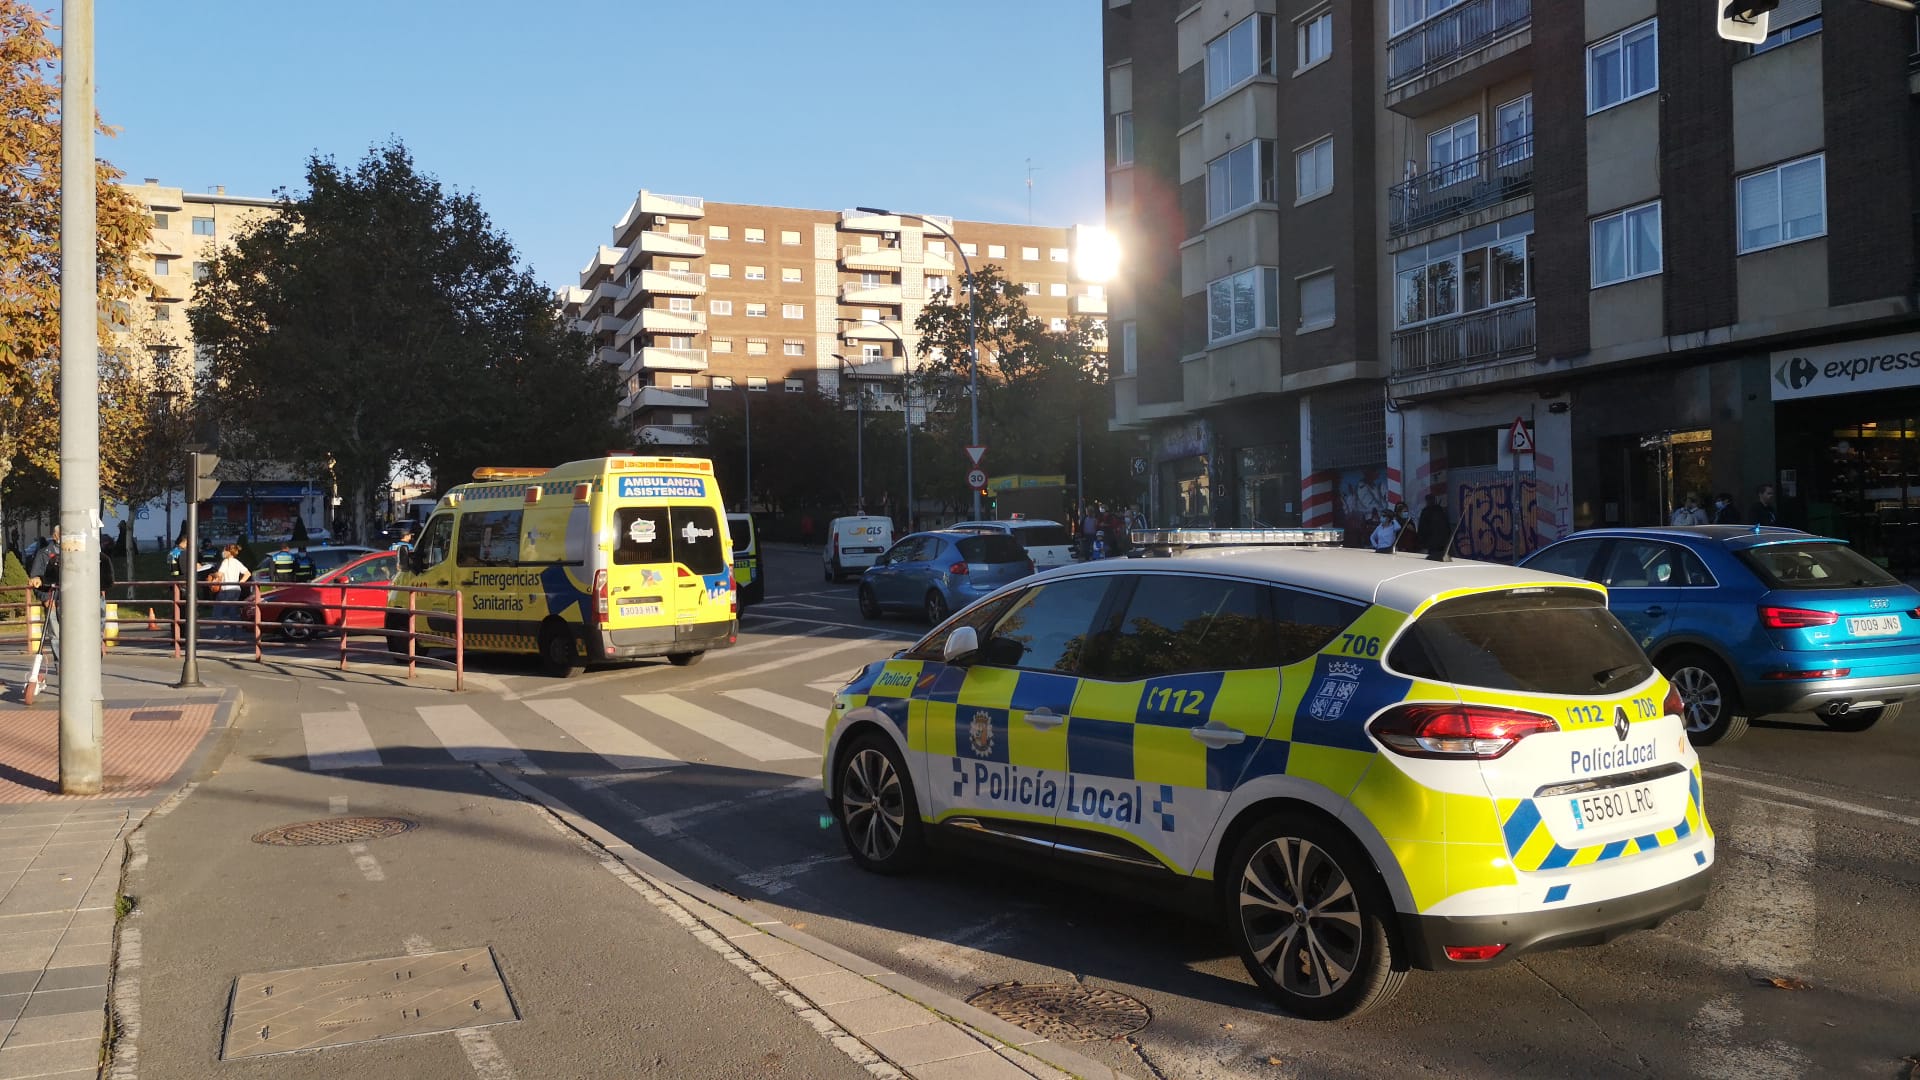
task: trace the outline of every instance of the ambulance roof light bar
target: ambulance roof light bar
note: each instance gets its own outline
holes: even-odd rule
[[[482,467],[474,468],[473,478],[478,481],[530,478],[544,476],[551,470],[538,467]]]
[[[1219,547],[1338,547],[1344,542],[1344,531],[1337,528],[1243,528],[1221,529],[1174,528],[1134,530],[1129,533],[1131,544],[1150,555],[1163,555],[1194,548]]]

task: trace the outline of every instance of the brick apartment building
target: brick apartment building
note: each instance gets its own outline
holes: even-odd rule
[[[955,240],[910,217],[715,202],[642,190],[613,230],[613,245],[601,246],[560,301],[577,328],[595,338],[600,360],[619,368],[625,382],[616,415],[641,445],[688,446],[702,441],[700,416],[709,407],[734,407],[745,393],[836,392],[848,363],[865,379],[905,374],[918,340],[914,322],[931,296],[959,286],[966,267],[998,266],[1006,279],[1027,285],[1029,310],[1059,329],[1070,314],[1105,318],[1104,286],[1079,280],[1075,263],[1076,229],[933,220]],[[878,407],[900,409],[898,394],[882,394]]]
[[[208,193],[190,192],[147,177],[142,184],[122,184],[123,191],[146,207],[153,220],[152,232],[139,267],[149,273],[153,288],[146,309],[130,313],[129,338],[138,345],[163,380],[172,379],[175,390],[190,394],[194,378],[204,365],[198,362],[186,311],[192,299],[196,282],[203,278],[215,252],[255,218],[278,211],[276,198],[229,195],[223,185]]]
[[[1108,70],[1109,215],[1130,258],[1112,292],[1115,339],[1138,342],[1115,389],[1115,422],[1142,430],[1151,446],[1156,513],[1226,522],[1340,522],[1388,500],[1443,491],[1464,521],[1461,547],[1484,558],[1513,559],[1579,527],[1662,521],[1686,492],[1732,491],[1743,510],[1760,482],[1777,483],[1786,520],[1848,538],[1871,555],[1911,567],[1920,511],[1920,35],[1914,16],[1854,0],[1782,0],[1762,46],[1719,40],[1711,12],[1692,0],[1610,0],[1537,7],[1533,0],[1201,0],[1102,0]],[[1278,289],[1259,276],[1252,324],[1241,319],[1239,276],[1271,267]],[[1297,492],[1296,515],[1267,513]],[[1236,188],[1245,157],[1255,189]]]

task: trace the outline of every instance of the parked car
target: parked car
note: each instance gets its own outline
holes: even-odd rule
[[[277,625],[283,637],[290,641],[304,642],[328,631],[374,629],[382,628],[389,585],[398,570],[397,552],[372,552],[318,576],[311,582],[269,587],[261,597],[261,621],[263,625]]]
[[[1779,527],[1721,526],[1598,529],[1582,532],[1541,549],[1522,562],[1528,568],[1595,580],[1609,587],[1609,608],[1674,684],[1684,703],[1688,736],[1699,746],[1739,738],[1752,715],[1808,711],[1836,730],[1859,731],[1899,714],[1907,699],[1920,695],[1920,594],[1840,541]]]
[[[1035,573],[1034,563],[1017,539],[1007,535],[942,531],[911,534],[892,546],[862,576],[857,596],[863,618],[877,619],[887,610],[921,611],[932,624],[1007,584]]]
[[[828,523],[823,555],[824,580],[838,582],[848,573],[857,573],[873,565],[893,542],[893,524],[891,518],[875,515],[837,517]]]
[[[1068,565],[1074,561],[1074,545],[1070,530],[1063,524],[1047,519],[1014,519],[992,521],[965,521],[949,526],[950,530],[985,534],[994,533],[1013,536],[1020,541],[1040,572]]]
[[[313,562],[316,580],[331,571],[336,570],[366,555],[376,553],[379,549],[355,545],[309,546],[308,553]],[[272,553],[278,549],[277,543],[258,562],[254,570],[255,578],[263,583],[273,580]]]

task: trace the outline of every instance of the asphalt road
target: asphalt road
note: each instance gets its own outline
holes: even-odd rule
[[[824,818],[818,785],[820,730],[833,689],[857,667],[912,642],[926,627],[908,620],[862,621],[849,584],[825,584],[815,552],[768,550],[769,597],[744,616],[741,644],[686,670],[655,663],[545,679],[527,661],[475,661],[475,691],[450,699],[457,710],[368,722],[376,751],[407,765],[476,738],[506,743],[539,771],[530,778],[672,867],[764,905],[770,915],[963,999],[991,984],[1085,982],[1139,998],[1153,1015],[1134,1041],[1082,1044],[1077,1048],[1141,1077],[1214,1078],[1549,1075],[1742,1077],[1907,1076],[1907,1058],[1920,1050],[1920,836],[1920,717],[1910,716],[1862,734],[1832,733],[1811,720],[1764,718],[1736,745],[1707,750],[1706,810],[1719,838],[1718,877],[1707,907],[1605,947],[1541,954],[1483,972],[1414,975],[1389,1010],[1356,1021],[1315,1025],[1269,1010],[1223,939],[1205,922],[1136,887],[1065,877],[1030,864],[957,856],[914,878],[882,879],[854,869]]]

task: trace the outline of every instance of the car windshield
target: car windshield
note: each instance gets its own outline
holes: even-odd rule
[[[1067,546],[1072,542],[1065,528],[1057,525],[1019,527],[1012,532],[1026,548],[1042,547]]]
[[[1007,535],[979,535],[965,538],[956,542],[963,559],[970,563],[990,564],[995,563],[1024,563],[1028,560],[1025,550],[1017,540]]]
[[[1812,590],[1855,588],[1883,588],[1899,585],[1899,580],[1843,543],[1815,541],[1768,544],[1741,551],[1738,556],[1771,588]]]
[[[1526,590],[1507,593],[1477,594],[1441,602],[1424,614],[1403,634],[1388,656],[1388,665],[1403,675],[1492,690],[1586,696],[1613,694],[1642,683],[1654,669],[1630,633],[1605,609],[1598,596],[1583,590]]]

